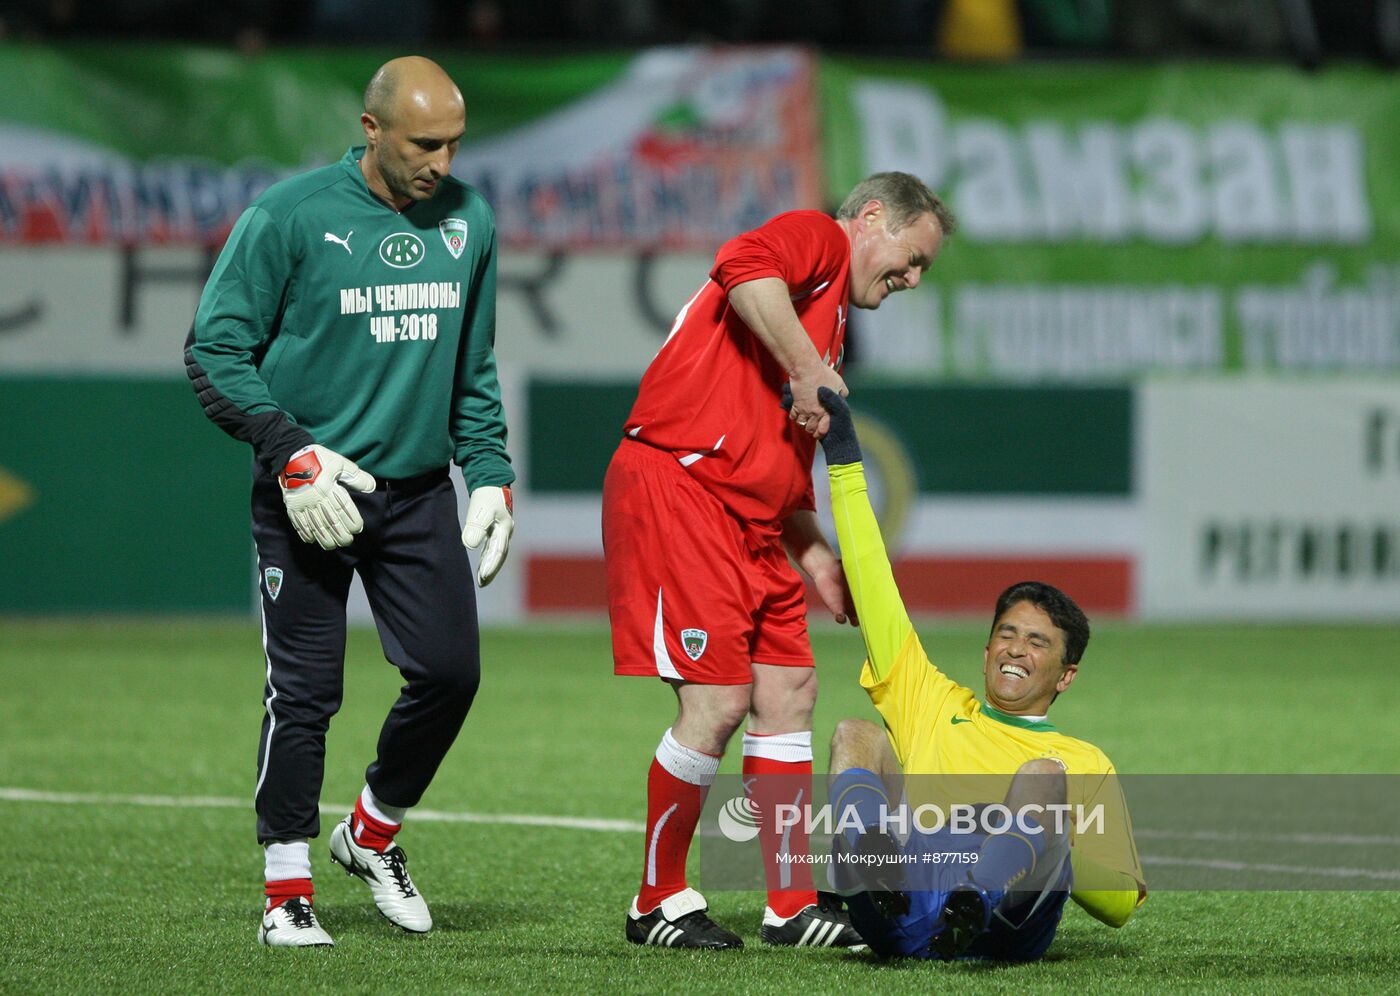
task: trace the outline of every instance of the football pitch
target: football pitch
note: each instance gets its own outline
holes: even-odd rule
[[[757,941],[763,894],[709,892],[712,914],[750,944],[741,952],[683,952],[631,946],[623,940],[623,919],[639,878],[646,770],[673,700],[660,681],[612,678],[607,631],[597,626],[492,629],[483,634],[483,686],[467,725],[431,789],[399,837],[437,923],[429,936],[403,936],[377,916],[365,887],[329,864],[325,836],[360,788],[379,725],[400,684],[370,629],[351,631],[344,704],[329,737],[322,837],[312,844],[319,917],[338,942],[334,950],[269,950],[255,945],[263,879],[250,802],[264,671],[257,626],[242,621],[0,620],[0,818],[3,824],[0,990],[8,992],[765,992],[769,993],[920,992],[1396,991],[1400,986],[1400,892],[1155,892],[1125,929],[1110,931],[1070,903],[1050,955],[1031,966],[884,964],[846,952],[767,949]],[[1400,658],[1395,627],[1181,626],[1099,625],[1076,683],[1051,711],[1058,729],[1101,745],[1122,773],[1394,773],[1400,770]],[[840,717],[875,715],[854,679],[862,656],[858,633],[823,629],[813,633],[822,686],[815,725],[818,770],[825,769],[825,740]],[[929,656],[980,695],[981,624],[921,624]],[[1151,888],[1151,842],[1140,842]],[[721,771],[738,771],[737,744]]]

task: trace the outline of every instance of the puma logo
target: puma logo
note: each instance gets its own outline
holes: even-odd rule
[[[342,245],[346,250],[349,255],[354,255],[349,244],[349,240],[354,234],[352,229],[343,239],[329,232],[324,233],[324,241]]]

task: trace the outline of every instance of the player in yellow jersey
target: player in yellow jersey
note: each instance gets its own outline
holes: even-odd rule
[[[836,529],[868,656],[860,677],[885,726],[851,718],[839,724],[832,742],[830,801],[834,810],[858,815],[835,840],[838,877],[843,863],[866,870],[858,882],[847,875],[844,885],[853,922],[872,949],[882,956],[1031,960],[1043,954],[1053,939],[1067,895],[1110,927],[1122,926],[1147,896],[1145,883],[1113,765],[1098,747],[1062,734],[1046,720],[1051,702],[1073,684],[1089,635],[1089,623],[1072,598],[1039,581],[1015,584],[999,598],[984,655],[985,703],[937,669],[925,654],[900,597],[867,493],[858,440],[844,399],[830,391],[820,399],[831,414],[831,428],[824,439]],[[960,829],[952,818],[971,792],[980,805],[963,807]],[[935,817],[908,825],[910,807]],[[1102,816],[1086,828],[1078,821],[1097,807]]]

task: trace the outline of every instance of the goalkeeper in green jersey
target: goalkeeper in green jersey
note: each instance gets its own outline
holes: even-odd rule
[[[354,573],[363,581],[386,656],[404,677],[353,810],[330,834],[330,858],[367,883],[381,915],[406,932],[426,932],[433,920],[395,839],[406,812],[418,803],[463,724],[479,684],[479,634],[467,547],[482,548],[477,583],[488,584],[504,562],[513,526],[505,423],[495,362],[496,232],[492,210],[480,194],[448,173],[467,120],[462,95],[444,71],[428,59],[409,57],[389,61],[370,79],[360,120],[366,141],[334,163],[278,182],[257,198],[236,223],[205,286],[185,350],[186,367],[207,417],[253,449],[252,523],[258,558],[266,680],[254,799],[264,859],[266,905],[257,940],[275,946],[329,946],[333,941],[314,915],[309,839],[318,836],[326,732],[342,698],[347,596]],[[470,496],[463,530],[449,466],[459,464]]]

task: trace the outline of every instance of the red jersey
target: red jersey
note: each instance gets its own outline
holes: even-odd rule
[[[833,218],[816,211],[795,211],[779,215],[753,231],[738,236],[720,248],[710,278],[679,312],[669,337],[644,374],[637,399],[625,425],[626,435],[673,454],[696,480],[758,536],[777,536],[781,520],[798,508],[814,508],[811,472],[816,442],[791,422],[779,403],[786,372],[728,302],[729,289],[757,278],[777,277],[786,282],[796,314],[821,357],[840,371],[849,296],[850,239]]]

